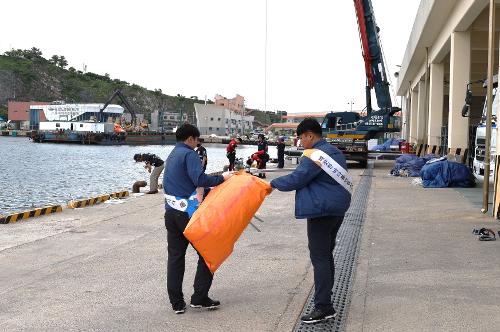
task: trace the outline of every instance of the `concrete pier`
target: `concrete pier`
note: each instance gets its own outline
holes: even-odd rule
[[[162,194],[128,198],[120,205],[102,204],[83,209],[65,210],[59,214],[3,226],[0,238],[0,321],[0,331],[38,330],[55,331],[82,330],[115,331],[200,331],[290,331],[295,324],[312,285],[312,277],[307,248],[306,223],[293,218],[293,193],[274,192],[266,200],[257,215],[266,222],[253,221],[261,230],[260,234],[249,226],[238,241],[233,254],[215,274],[211,295],[222,302],[220,310],[209,312],[189,308],[184,315],[174,315],[166,293],[166,232],[163,219],[164,208]],[[184,289],[187,302],[191,293],[197,257],[193,249],[188,249]]]

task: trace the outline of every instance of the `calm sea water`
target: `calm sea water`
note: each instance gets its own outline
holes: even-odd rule
[[[0,215],[50,204],[66,204],[69,200],[89,197],[125,189],[130,189],[135,181],[142,180],[149,182],[149,174],[143,167],[144,163],[135,163],[132,156],[136,153],[153,153],[165,159],[173,148],[173,145],[127,146],[96,146],[65,144],[35,143],[24,137],[0,137]],[[208,155],[208,162],[207,173],[219,171],[228,163],[225,151],[225,145],[219,144],[205,144]],[[237,158],[246,158],[256,151],[256,146],[238,146],[237,151]],[[269,150],[271,158],[276,158],[276,147],[270,145]]]

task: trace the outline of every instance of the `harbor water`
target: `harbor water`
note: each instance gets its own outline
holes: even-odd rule
[[[6,214],[51,204],[60,204],[65,205],[69,200],[86,198],[121,190],[129,190],[135,181],[142,180],[149,182],[149,174],[144,168],[144,163],[135,163],[132,156],[137,153],[153,153],[165,160],[174,145],[122,146],[102,146],[67,144],[35,143],[24,137],[0,137],[0,214]],[[205,143],[208,156],[207,173],[221,171],[228,162],[225,149],[226,145]],[[257,146],[238,146],[237,151],[237,158],[247,159],[251,154],[257,150]],[[269,153],[271,158],[276,158],[276,146],[269,146]],[[159,179],[162,182],[163,172]]]

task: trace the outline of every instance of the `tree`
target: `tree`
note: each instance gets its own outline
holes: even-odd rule
[[[64,68],[68,65],[68,63],[64,56],[60,56],[59,58],[58,65],[59,67]]]
[[[37,49],[39,48],[32,47],[32,48],[28,50],[16,49],[12,49],[9,51],[5,51],[4,55],[13,57],[17,57],[26,59],[31,60],[43,59],[41,50]]]
[[[53,55],[49,60],[50,63],[56,65],[59,63],[59,56],[57,55]]]
[[[24,56],[25,58],[30,60],[34,60],[38,58],[42,58],[42,51],[39,49],[35,47],[33,47],[29,50],[24,50]]]
[[[4,55],[11,57],[25,58],[24,57],[24,51],[20,49],[12,49],[9,51],[4,52]]]

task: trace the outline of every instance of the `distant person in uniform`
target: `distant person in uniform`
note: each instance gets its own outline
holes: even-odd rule
[[[204,141],[204,139],[199,137],[197,146],[196,151],[198,154],[199,155],[203,170],[205,173],[207,166],[207,160],[208,162],[207,156],[207,152],[206,148],[202,146],[202,144]]]
[[[164,168],[164,163],[162,159],[154,154],[146,153],[144,154],[135,154],[133,158],[137,162],[145,162],[145,168],[150,174],[151,172],[150,179],[150,189],[146,194],[154,194],[158,193],[158,179],[160,175]]]
[[[322,158],[327,160],[329,165],[335,168],[335,174],[340,175],[341,180],[324,170],[330,168],[326,165],[320,165],[307,156],[302,157],[300,163],[292,173],[271,180],[271,187],[281,191],[296,191],[295,200],[295,218],[300,219],[307,219],[307,230],[309,254],[313,266],[315,290],[314,295],[314,308],[310,314],[301,317],[302,322],[308,324],[334,318],[336,314],[332,301],[332,293],[335,277],[335,270],[333,252],[335,246],[337,233],[342,223],[351,201],[351,190],[347,189],[352,183],[347,171],[347,165],[345,157],[339,149],[325,141],[322,137],[321,125],[314,118],[306,118],[297,126],[297,133],[304,149],[313,149]]]
[[[279,137],[278,139],[277,146],[277,151],[278,163],[277,168],[283,168],[284,166],[284,156],[285,146],[283,137]]]
[[[166,169],[164,175],[165,211],[165,224],[167,231],[168,252],[167,269],[167,291],[173,309],[176,314],[181,314],[185,312],[186,306],[183,293],[183,281],[185,269],[185,255],[189,242],[183,233],[190,219],[186,211],[189,206],[190,196],[200,188],[205,188],[217,186],[229,178],[231,174],[212,176],[206,175],[203,171],[198,155],[194,150],[197,146],[200,133],[196,127],[187,123],[179,127],[176,132],[176,144],[166,161]],[[191,307],[213,309],[218,308],[221,302],[211,299],[208,295],[212,283],[213,277],[202,256],[199,256],[194,283],[194,292],[191,297]]]
[[[259,134],[258,137],[258,153],[262,154],[261,155],[260,157],[261,161],[261,162],[258,163],[258,169],[266,169],[266,164],[269,160],[268,149],[268,144],[265,138],[264,134]],[[261,178],[266,178],[266,177],[265,173],[260,173],[257,175]]]
[[[242,139],[239,137],[235,138],[233,138],[229,143],[226,148],[226,155],[229,161],[229,166],[228,171],[234,171],[235,162],[236,158],[236,148],[238,143],[242,144]]]

